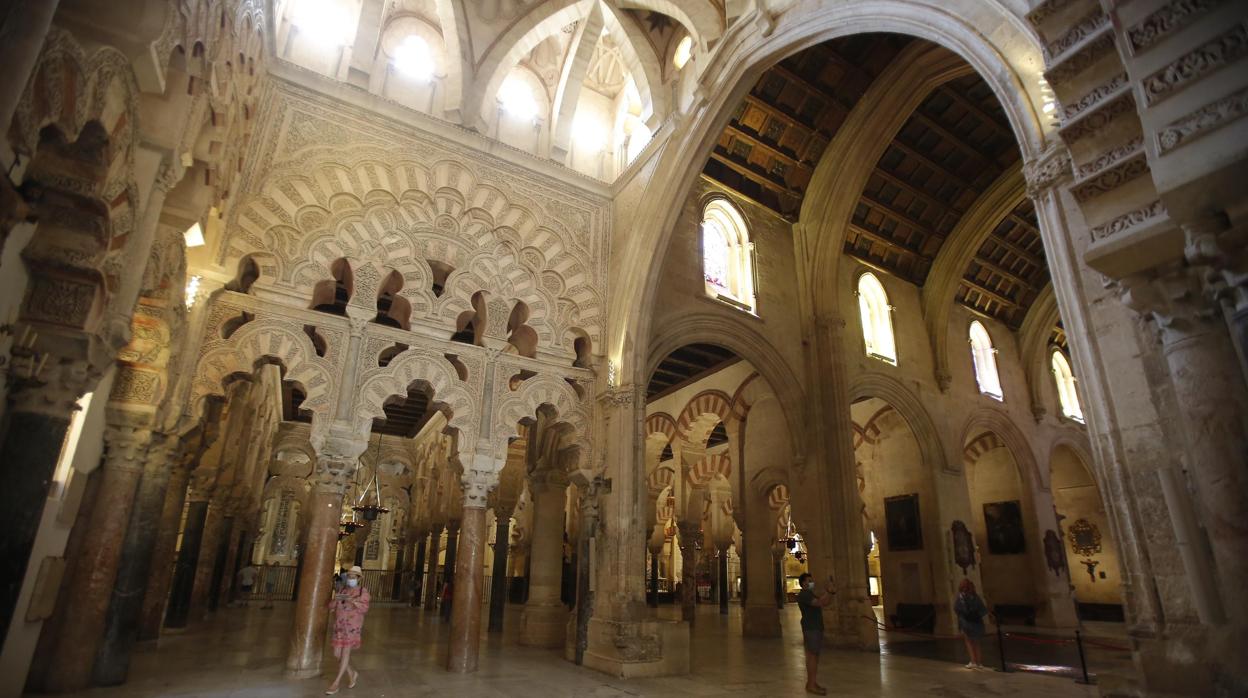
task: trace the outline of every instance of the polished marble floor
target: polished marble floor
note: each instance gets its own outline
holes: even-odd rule
[[[687,676],[637,680],[616,679],[566,662],[554,651],[519,647],[515,637],[519,608],[508,608],[507,633],[489,636],[482,649],[480,671],[466,676],[449,674],[442,667],[446,651],[446,625],[435,615],[417,609],[377,605],[366,620],[364,647],[358,652],[359,686],[338,694],[347,698],[429,696],[667,696],[803,696],[804,666],[796,607],[788,607],[783,617],[784,635],[781,639],[745,639],[740,636],[739,608],[722,617],[711,607],[700,607],[693,640],[693,672]],[[321,696],[328,679],[286,680],[282,675],[290,618],[290,607],[272,610],[253,608],[228,609],[182,634],[163,638],[159,649],[136,654],[128,684],[77,694],[94,698],[146,698],[158,696],[255,697]],[[903,655],[826,651],[821,662],[821,681],[834,696],[1011,696],[1094,696],[1096,690],[1057,676],[968,670],[951,662]]]

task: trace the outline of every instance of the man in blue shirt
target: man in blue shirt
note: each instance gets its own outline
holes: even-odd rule
[[[817,596],[815,592],[815,583],[810,573],[803,573],[799,578],[800,591],[796,598],[801,614],[801,626],[803,634],[807,671],[807,680],[806,689],[807,693],[818,695],[826,695],[828,691],[817,683],[818,659],[822,649],[824,628],[822,613],[822,608],[830,604],[835,593],[831,579],[826,586],[823,595]]]

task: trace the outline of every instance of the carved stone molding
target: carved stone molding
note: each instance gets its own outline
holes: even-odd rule
[[[1199,270],[1177,263],[1152,273],[1135,275],[1122,280],[1119,284],[1122,299],[1125,305],[1154,321],[1161,333],[1162,342],[1168,345],[1208,331],[1217,323],[1218,311],[1216,306],[1206,298],[1202,285]]]
[[[1139,177],[1149,173],[1149,166],[1144,152],[1141,147],[1135,153],[1112,166],[1098,172],[1092,176],[1079,182],[1072,187],[1071,191],[1075,198],[1081,203],[1110,192]]]
[[[1077,0],[1045,0],[1032,10],[1027,16],[1028,21],[1035,27],[1039,29],[1044,22],[1053,16],[1062,11]]]
[[[1191,82],[1220,69],[1248,54],[1248,26],[1240,24],[1165,66],[1144,79],[1142,85],[1146,106],[1153,106],[1186,87]]]
[[[78,399],[93,388],[103,375],[84,361],[57,361],[54,357],[48,361],[53,364],[38,377],[29,379],[17,379],[11,373],[8,397],[14,411],[42,414],[54,417],[65,418],[76,409]]]
[[[1089,67],[1107,53],[1114,50],[1114,35],[1111,26],[1107,22],[1092,33],[1091,38],[1083,37],[1084,41],[1075,48],[1058,58],[1058,62],[1054,63],[1044,74],[1050,84],[1060,84],[1072,78]]]
[[[1159,200],[1154,200],[1148,204],[1123,214],[1107,222],[1092,228],[1090,232],[1093,240],[1098,241],[1121,234],[1135,227],[1155,222],[1167,214],[1166,208],[1163,202]]]
[[[1185,26],[1209,10],[1223,3],[1226,0],[1172,0],[1130,28],[1126,32],[1130,49],[1134,53],[1139,53],[1152,46],[1169,34]]]
[[[1098,5],[1082,18],[1067,32],[1057,39],[1044,46],[1044,55],[1047,62],[1053,62],[1054,57],[1058,57],[1097,31],[1109,25],[1109,17]]]
[[[1077,172],[1077,177],[1082,180],[1110,167],[1142,150],[1143,144],[1143,136],[1138,136],[1125,143],[1115,147],[1099,155],[1093,160],[1080,165]]]
[[[1136,114],[1134,93],[1129,89],[1122,87],[1116,96],[1112,96],[1098,102],[1098,106],[1084,112],[1079,118],[1063,123],[1059,130],[1062,139],[1070,145],[1090,136],[1102,133],[1106,126],[1122,115],[1127,114],[1134,116]]]
[[[1157,132],[1156,136],[1159,153],[1164,155],[1183,145],[1191,142],[1228,124],[1248,112],[1248,87],[1213,102],[1169,124]]]
[[[1071,105],[1063,105],[1063,119],[1068,122],[1078,117],[1089,110],[1114,93],[1128,86],[1128,77],[1126,73],[1122,72],[1112,78],[1107,82],[1098,86],[1084,95]]]

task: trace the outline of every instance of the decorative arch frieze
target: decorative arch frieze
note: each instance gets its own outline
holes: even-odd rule
[[[568,440],[571,445],[579,449],[577,456],[579,463],[593,463],[591,455],[593,440],[592,422],[590,406],[565,379],[548,374],[542,374],[524,381],[515,392],[508,391],[505,382],[499,382],[495,389],[491,439],[493,454],[505,455],[508,440],[520,436],[518,428],[521,420],[532,418],[543,405],[553,408],[556,414],[556,421],[566,423],[572,432]]]
[[[413,321],[431,324],[451,334],[461,313],[473,309],[472,296],[483,291],[510,307],[521,301],[528,307],[528,324],[535,329],[540,347],[565,354],[573,352],[569,330],[583,330],[596,345],[602,339],[603,286],[584,240],[531,204],[479,179],[459,161],[420,162],[394,159],[392,153],[367,152],[346,163],[324,159],[270,175],[260,193],[242,204],[235,231],[219,259],[224,265],[250,254],[261,267],[256,287],[295,297],[309,298],[314,284],[330,277],[330,264],[343,257],[357,270],[375,269],[379,281],[394,269],[404,278],[400,295],[411,304]],[[355,297],[361,305],[371,303],[377,291],[358,275]],[[434,293],[432,261],[451,268],[440,295]]]
[[[367,435],[373,419],[385,417],[384,406],[386,400],[392,396],[405,395],[410,385],[419,381],[427,385],[432,392],[432,407],[443,410],[446,415],[448,427],[457,431],[461,450],[476,442],[478,437],[479,403],[470,387],[461,382],[452,365],[434,351],[413,347],[401,353],[385,368],[374,368],[363,373],[358,380],[353,418],[355,433]]]

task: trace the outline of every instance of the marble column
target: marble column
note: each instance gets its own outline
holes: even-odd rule
[[[178,552],[164,624],[166,628],[175,629],[186,628],[190,617],[192,596],[196,582],[196,572],[204,535],[204,530],[209,508],[209,502],[205,493],[192,492],[182,532],[182,543]]]
[[[401,539],[398,543],[398,547],[392,581],[391,596],[392,600],[397,601],[401,600],[406,560],[406,541]]]
[[[696,564],[697,548],[701,540],[700,522],[688,521],[682,521],[678,523],[679,538],[679,545],[682,557],[682,591],[680,600],[682,612],[682,620],[691,623],[695,621],[696,587]]]
[[[562,576],[562,551],[567,481],[563,474],[546,469],[530,476],[530,489],[533,499],[533,526],[530,559],[529,597],[521,616],[520,641],[522,645],[538,647],[562,647],[565,641],[568,612],[560,599]]]
[[[147,453],[136,499],[127,527],[121,558],[108,612],[103,639],[95,660],[93,682],[98,685],[116,685],[124,682],[127,677],[131,653],[137,640],[144,603],[144,594],[152,577],[152,565],[161,515],[172,473],[181,457],[176,436],[158,435]]]
[[[720,612],[721,615],[727,615],[729,603],[728,554],[728,546],[722,546],[719,548],[718,581],[718,597]]]
[[[50,692],[65,692],[81,690],[89,687],[96,655],[104,630],[108,608],[122,552],[122,547],[143,468],[143,457],[152,437],[150,430],[124,426],[107,425],[105,433],[106,450],[96,502],[87,525],[80,561],[80,573],[71,581],[64,610],[68,622],[63,627],[54,653],[57,658],[57,669],[47,676],[45,687]]]
[[[214,580],[212,597],[209,604],[210,610],[216,611],[221,605],[227,605],[233,588],[233,579],[236,560],[242,532],[237,525],[238,516],[233,515],[225,517],[220,542],[220,553],[217,563],[214,567]]]
[[[430,535],[430,552],[428,560],[428,567],[426,579],[425,611],[436,611],[439,591],[438,578],[438,561],[443,529],[442,524],[435,524]]]
[[[443,568],[443,583],[452,585],[452,597],[444,601],[440,609],[441,614],[446,618],[450,618],[451,608],[454,604],[454,585],[458,548],[458,539],[461,523],[457,520],[450,520],[447,525],[447,543]]]
[[[201,620],[207,616],[214,583],[214,574],[217,564],[224,520],[223,503],[220,498],[215,497],[209,501],[199,551],[199,556],[195,563],[194,584],[192,588],[188,618],[192,622]]]
[[[660,545],[657,550],[652,546],[650,550],[651,555],[650,559],[649,604],[652,607],[657,607],[658,603],[660,568],[660,559],[662,552],[662,546]]]
[[[498,482],[498,468],[481,470],[473,469],[466,470],[462,477],[464,496],[461,522],[458,527],[458,551],[455,555],[455,566],[448,661],[448,670],[457,673],[473,672],[477,670],[480,642],[480,620],[484,578],[484,560],[487,534],[486,519],[486,503],[488,491]],[[448,567],[453,546],[448,542]]]
[[[496,512],[495,538],[493,548],[493,559],[489,621],[488,628],[489,632],[501,632],[503,628],[506,600],[510,521],[513,512],[509,509],[498,508]]]
[[[150,573],[143,598],[137,637],[139,643],[153,642],[158,639],[173,578],[178,530],[186,500],[191,464],[184,462],[176,465],[171,472],[155,529],[156,533],[150,566]]]
[[[48,371],[49,379],[45,382],[20,383],[10,376],[9,408],[4,417],[2,440],[0,444],[0,462],[6,465],[3,486],[0,492],[0,548],[0,639],[6,636],[15,608],[60,454],[77,399],[99,378],[88,374],[85,364],[58,364]]]
[[[285,672],[290,678],[309,678],[319,675],[328,620],[327,604],[331,595],[342,503],[346,488],[346,478],[339,477],[319,480],[313,495],[307,524],[306,545],[302,555],[303,566],[296,597],[293,623]],[[348,472],[348,466],[340,464],[331,467],[334,472]]]
[[[426,553],[428,542],[428,534],[420,533],[417,544],[413,577],[413,586],[411,594],[411,605],[414,607],[420,606],[422,601],[422,593],[424,589],[424,581],[426,561]]]

